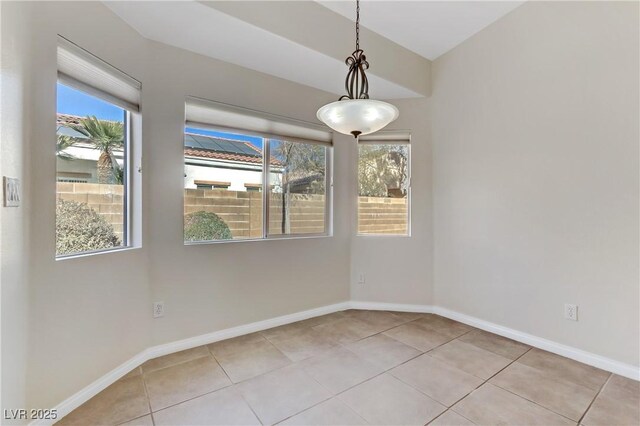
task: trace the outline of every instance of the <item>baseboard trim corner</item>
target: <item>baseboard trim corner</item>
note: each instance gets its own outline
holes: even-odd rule
[[[153,358],[239,336],[327,314],[351,308],[348,301],[311,309],[221,330],[189,338],[158,345],[145,349],[65,400],[53,408],[57,410],[58,416],[56,420],[35,420],[29,425],[51,425],[56,421],[62,418],[117,381],[134,368]]]

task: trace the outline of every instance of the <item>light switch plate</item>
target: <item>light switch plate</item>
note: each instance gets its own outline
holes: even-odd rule
[[[3,177],[4,201],[4,207],[18,207],[20,204],[20,183],[19,179],[15,178],[10,178],[5,176]]]

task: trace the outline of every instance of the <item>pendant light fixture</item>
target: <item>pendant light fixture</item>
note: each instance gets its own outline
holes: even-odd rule
[[[345,82],[347,94],[342,96],[338,101],[330,103],[320,108],[317,113],[317,118],[334,130],[344,134],[350,134],[356,137],[372,133],[382,129],[398,117],[399,111],[394,105],[381,101],[369,99],[368,90],[368,81],[365,70],[369,68],[369,64],[363,51],[359,46],[359,33],[360,11],[359,0],[356,0],[356,49],[344,62],[350,67]]]

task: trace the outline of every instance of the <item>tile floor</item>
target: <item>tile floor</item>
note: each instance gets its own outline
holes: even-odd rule
[[[432,314],[350,310],[327,315],[176,353],[149,361],[131,372],[61,420],[58,425],[239,425],[265,424],[308,425],[577,425],[640,425],[640,383]]]

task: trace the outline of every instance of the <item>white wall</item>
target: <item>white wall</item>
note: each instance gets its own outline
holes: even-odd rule
[[[196,188],[195,180],[226,182],[231,184],[227,189],[233,191],[246,191],[245,184],[262,184],[262,176],[261,165],[253,166],[258,170],[253,170],[247,169],[247,165],[240,165],[238,169],[205,166],[189,164],[184,164],[184,188]],[[216,163],[216,165],[224,165],[224,163]]]
[[[634,365],[639,363],[638,191],[639,89],[638,2],[529,2],[435,61],[433,69],[433,97],[430,102],[433,135],[435,262],[434,296],[436,304],[473,316]],[[579,304],[579,322],[566,321],[563,317],[564,302]]]
[[[0,90],[0,139],[2,143],[0,149],[0,175],[19,178],[23,186],[21,206],[16,208],[0,207],[0,275],[1,373],[0,406],[4,408],[25,408],[27,400],[26,384],[27,370],[29,293],[27,276],[28,236],[27,215],[30,209],[28,163],[26,152],[31,142],[28,118],[30,114],[29,95],[29,81],[31,77],[31,39],[27,28],[31,7],[17,7],[13,4],[2,4],[0,9],[1,29]]]

